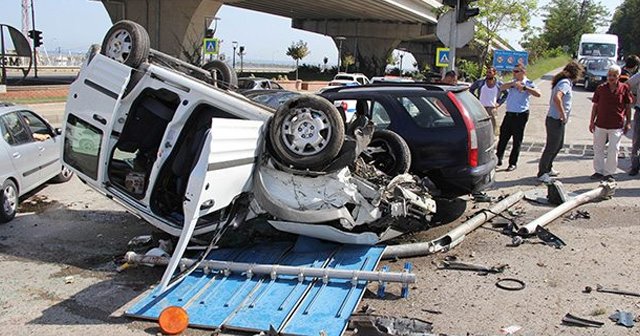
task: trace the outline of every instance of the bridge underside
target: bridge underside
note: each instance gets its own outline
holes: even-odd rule
[[[321,0],[141,0],[102,0],[113,22],[123,19],[133,20],[145,27],[149,32],[153,48],[189,61],[194,61],[199,53],[204,30],[203,25],[207,17],[213,17],[223,4],[291,18],[293,28],[314,32],[332,37],[338,48],[341,40],[343,55],[348,54],[355,56],[355,69],[370,76],[383,74],[389,53],[400,46],[413,53],[419,64],[433,64],[435,57],[435,47],[438,43],[435,33],[436,16],[432,13],[442,4],[435,0]],[[335,37],[344,37],[339,40]]]

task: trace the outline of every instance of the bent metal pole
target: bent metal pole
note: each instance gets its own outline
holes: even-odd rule
[[[416,283],[416,274],[405,272],[382,272],[368,271],[342,270],[327,268],[300,267],[272,264],[258,264],[234,262],[210,260],[205,260],[198,264],[198,268],[207,270],[218,270],[227,271],[233,273],[247,273],[265,275],[270,275],[275,278],[276,276],[283,275],[310,277],[332,279],[347,279],[369,281],[412,283]],[[126,252],[125,259],[128,263],[145,264],[151,264],[161,266],[168,264],[170,258],[155,256],[148,256],[137,254],[134,252]],[[180,262],[181,268],[190,268],[196,261],[192,259],[183,258]]]
[[[600,198],[604,199],[609,198],[613,195],[616,185],[615,183],[606,182],[602,182],[600,186],[597,188],[579,195],[573,198],[568,200],[545,214],[519,229],[518,234],[525,235],[534,233],[537,227],[539,226],[543,227],[567,212],[580,205]]]
[[[513,205],[522,199],[524,195],[523,191],[519,191],[514,194],[504,199],[491,208],[486,211],[482,211],[464,223],[437,239],[427,242],[400,245],[388,246],[383,253],[382,258],[387,259],[399,257],[411,257],[428,255],[449,249],[454,247],[463,239],[465,235],[471,232],[486,222]]]

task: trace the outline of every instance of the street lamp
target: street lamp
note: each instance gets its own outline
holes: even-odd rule
[[[232,41],[233,53],[232,62],[232,66],[235,71],[235,62],[236,50],[238,46],[238,42],[236,41]]]
[[[335,40],[339,41],[339,45],[338,64],[338,71],[339,73],[341,68],[342,50],[342,44],[344,40],[346,40],[347,39],[343,36],[338,36],[334,38],[336,39]]]
[[[403,68],[403,57],[405,56],[405,52],[408,50],[404,48],[400,48],[399,51],[401,51],[400,56],[399,54],[400,60],[399,68],[400,76],[404,75],[403,74],[402,70]]]

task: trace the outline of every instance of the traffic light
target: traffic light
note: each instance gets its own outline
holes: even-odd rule
[[[461,23],[465,22],[470,18],[478,15],[480,11],[479,8],[475,7],[470,7],[470,3],[477,1],[478,0],[459,0],[460,5],[457,11],[457,23]]]
[[[212,29],[206,29],[205,34],[205,38],[213,38],[214,36],[214,30]]]
[[[245,50],[245,46],[240,46],[239,49],[239,54],[243,54]]]
[[[34,46],[34,47],[38,47],[42,45],[42,31],[35,30],[31,30],[28,32],[28,36],[33,40]]]

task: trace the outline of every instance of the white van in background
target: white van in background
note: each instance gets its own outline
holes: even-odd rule
[[[618,36],[610,34],[583,34],[580,40],[578,52],[578,57],[579,62],[582,58],[589,57],[598,57],[609,58],[616,64],[618,57]]]

